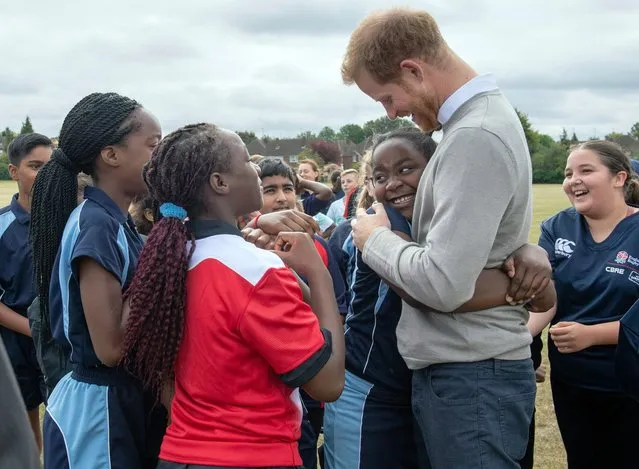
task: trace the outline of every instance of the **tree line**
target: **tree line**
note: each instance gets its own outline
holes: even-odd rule
[[[362,125],[350,123],[336,129],[326,126],[316,133],[310,130],[299,133],[295,138],[303,138],[312,142],[298,157],[300,159],[313,157],[325,163],[337,162],[340,156],[340,150],[337,141],[349,141],[355,144],[360,144],[372,136],[401,128],[414,126],[411,120],[401,118],[392,121],[385,116],[377,119],[367,121]],[[525,133],[530,152],[534,183],[562,183],[565,164],[570,146],[581,141],[574,131],[570,137],[564,128],[557,139],[537,131],[531,124],[527,115],[519,110],[516,110]],[[8,163],[6,152],[8,145],[16,136],[34,132],[30,118],[27,116],[18,133],[7,127],[0,133],[0,180],[10,179],[7,167]],[[611,132],[604,137],[609,140],[616,141],[623,137],[631,137],[639,142],[639,121],[633,125],[628,133]],[[252,130],[239,130],[238,134],[247,145],[259,138],[265,143],[275,140],[282,140],[265,135],[260,137]],[[635,158],[639,158],[639,153],[630,155]]]

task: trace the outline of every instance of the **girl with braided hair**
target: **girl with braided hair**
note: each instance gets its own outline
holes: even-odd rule
[[[209,124],[188,125],[164,137],[143,173],[151,194],[160,205],[161,219],[155,223],[140,256],[138,267],[126,299],[131,308],[125,338],[125,364],[159,397],[167,389],[175,389],[170,406],[170,423],[163,440],[158,468],[171,469],[192,467],[205,468],[299,467],[302,463],[296,443],[300,436],[301,404],[297,388],[301,386],[318,400],[335,401],[341,392],[344,378],[343,332],[330,276],[307,233],[279,233],[274,251],[263,250],[244,240],[236,225],[236,217],[262,208],[259,169],[250,160],[245,146],[237,134]],[[287,266],[309,279],[312,309],[304,302],[300,283]]]
[[[33,188],[31,235],[36,285],[40,301],[40,316],[43,337],[52,336],[67,355],[73,371],[61,378],[50,395],[44,421],[44,469],[76,467],[99,469],[143,469],[155,467],[165,421],[158,411],[150,412],[151,399],[145,399],[141,384],[120,366],[124,331],[123,292],[131,281],[142,243],[127,212],[134,197],[146,190],[141,171],[161,137],[161,128],[156,118],[135,101],[115,93],[92,93],[77,103],[65,118],[60,133],[59,148],[54,151],[51,161],[40,170]],[[85,187],[84,201],[76,207],[79,172],[92,176],[94,187]]]

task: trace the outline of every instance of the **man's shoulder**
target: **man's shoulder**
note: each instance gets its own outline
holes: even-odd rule
[[[497,91],[483,94],[470,101],[458,118],[450,127],[448,134],[450,142],[461,139],[465,136],[471,139],[479,139],[479,143],[490,143],[516,153],[524,153],[528,157],[528,150],[521,122],[515,110],[502,93]],[[494,136],[482,140],[481,136]]]

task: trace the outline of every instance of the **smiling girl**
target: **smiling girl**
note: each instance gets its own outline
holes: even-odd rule
[[[392,285],[385,281],[363,261],[362,253],[356,249],[351,235],[343,245],[347,258],[347,279],[351,293],[348,313],[345,324],[346,376],[344,391],[339,400],[326,406],[325,417],[325,449],[327,469],[375,469],[380,468],[413,469],[429,467],[424,444],[417,435],[411,403],[411,386],[412,374],[398,350],[396,332],[402,309],[402,298]],[[418,184],[437,145],[428,135],[416,129],[402,129],[379,136],[372,151],[372,186],[376,200],[384,204],[393,232],[406,239],[410,239],[415,196]],[[456,312],[475,311],[504,304],[510,280],[500,269],[489,269],[482,272],[477,282],[474,297]],[[514,255],[521,259],[530,248],[525,246]],[[536,249],[536,256],[546,257],[542,250]],[[428,450],[443,451],[442,447]],[[528,257],[523,263],[530,264]]]
[[[598,467],[637,468],[635,442],[639,429],[639,405],[621,392],[614,369],[614,357],[619,331],[619,320],[639,297],[639,217],[636,206],[639,202],[639,182],[632,171],[629,159],[618,145],[606,141],[590,141],[573,148],[567,160],[563,188],[572,206],[543,222],[539,244],[549,253],[557,294],[557,305],[546,314],[533,317],[537,324],[533,334],[542,330],[552,316],[548,346],[554,407],[567,455],[569,469]]]

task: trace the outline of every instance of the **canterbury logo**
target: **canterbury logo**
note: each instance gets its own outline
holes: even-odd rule
[[[576,244],[572,241],[561,238],[558,238],[555,243],[555,254],[567,257],[570,257],[573,252]]]

